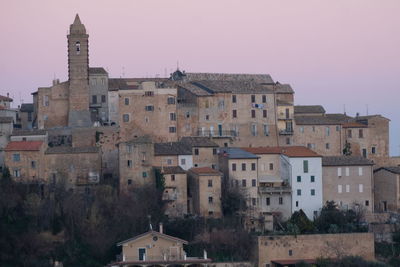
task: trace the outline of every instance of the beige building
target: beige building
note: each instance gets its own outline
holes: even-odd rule
[[[31,129],[33,128],[34,112],[34,108],[32,103],[22,103],[18,113],[19,120],[20,126],[21,124],[21,129],[28,130],[26,129]]]
[[[207,137],[182,137],[179,141],[190,148],[192,152],[192,159],[194,167],[210,167],[214,169],[218,169],[218,145],[209,138]]]
[[[352,233],[348,234],[326,234],[314,235],[266,236],[258,236],[258,267],[273,267],[294,266],[298,263],[303,261],[311,264],[315,264],[318,258],[327,258],[338,259],[347,256],[359,256],[367,260],[375,260],[374,241],[374,237],[373,233]]]
[[[9,93],[7,93],[7,96],[4,96],[0,95],[0,106],[6,109],[10,109],[11,107],[11,102],[13,102],[13,99],[9,97]]]
[[[165,215],[172,218],[175,217],[182,217],[188,213],[188,201],[187,194],[188,188],[187,175],[185,171],[181,167],[177,166],[170,166],[166,167],[157,167],[157,171],[163,176],[164,180],[164,190],[162,198],[165,204]]]
[[[128,266],[187,266],[207,266],[207,263],[211,263],[211,259],[208,259],[206,253],[203,258],[189,257],[185,253],[183,246],[188,244],[188,242],[178,238],[164,234],[162,226],[161,224],[159,232],[152,230],[149,231],[119,243],[116,245],[122,247],[122,257],[121,261],[113,263],[107,266],[129,267]]]
[[[154,156],[153,165],[156,166],[168,167],[169,166],[180,166],[186,170],[193,167],[193,163],[192,150],[190,146],[181,142],[170,142],[166,143],[154,143]]]
[[[119,185],[122,192],[136,187],[154,183],[154,174],[153,165],[154,152],[152,140],[147,135],[142,137],[138,137],[126,142],[122,142],[118,144],[119,150]]]
[[[374,185],[373,178],[373,162],[362,157],[350,156],[331,156],[322,158],[323,175],[322,179],[323,183],[323,202],[332,201],[336,202],[340,208],[347,209],[364,209],[368,212],[373,212],[374,208],[374,196],[373,189]]]
[[[199,167],[195,168],[191,168],[188,173],[189,179],[189,196],[191,199],[192,203],[191,213],[204,217],[219,218],[223,216],[222,212],[221,197],[221,178],[222,174],[218,171],[212,168],[208,167]]]
[[[45,172],[44,159],[44,152],[47,146],[43,141],[12,141],[8,143],[5,149],[5,166],[9,168],[12,179],[13,178],[17,181],[29,182],[32,181],[45,181],[45,177],[44,172]]]
[[[400,166],[395,167],[382,167],[374,170],[374,188],[375,208],[375,212],[398,212],[400,209]]]

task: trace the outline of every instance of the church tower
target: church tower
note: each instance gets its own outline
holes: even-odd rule
[[[68,36],[68,64],[69,86],[69,105],[68,126],[73,127],[86,127],[91,126],[91,122],[89,108],[89,60],[88,35],[84,26],[81,22],[77,13],[74,22],[70,26],[70,30]]]

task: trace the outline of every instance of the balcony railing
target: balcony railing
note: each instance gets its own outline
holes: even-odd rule
[[[286,116],[288,115],[284,114],[280,113],[282,114],[278,114],[278,120],[292,120],[293,118],[293,116],[292,115]]]
[[[282,129],[284,130],[280,130],[279,133],[281,135],[293,135],[293,129]]]
[[[197,129],[197,136],[208,137],[237,137],[238,135],[238,133],[236,131],[232,130],[223,130],[221,131],[217,130],[213,131],[207,130],[203,130],[199,129],[198,131]]]
[[[162,199],[162,200],[167,201],[173,201],[177,200],[177,194],[163,194]]]
[[[259,193],[289,193],[291,192],[291,188],[286,186],[284,187],[273,187],[259,186],[258,189]]]

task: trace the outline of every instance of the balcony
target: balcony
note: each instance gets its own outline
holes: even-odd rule
[[[289,120],[293,120],[293,116],[291,115],[287,116],[289,115],[283,113],[279,113],[277,117],[278,117],[278,120],[283,120],[287,121]]]
[[[176,201],[177,199],[177,195],[175,192],[174,194],[164,193],[162,197],[162,200],[165,201]]]
[[[207,137],[237,137],[238,135],[238,133],[236,131],[232,130],[214,130],[216,131],[204,130],[198,129],[196,134],[198,135],[196,136]]]
[[[284,130],[279,130],[279,135],[293,135],[293,129],[282,129]]]
[[[101,108],[102,106],[102,104],[100,103],[90,103],[89,106],[91,108]]]
[[[274,194],[291,193],[291,191],[292,191],[290,187],[286,186],[275,187],[259,186],[258,189],[259,193]]]

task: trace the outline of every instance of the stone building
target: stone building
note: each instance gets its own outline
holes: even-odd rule
[[[12,179],[13,178],[17,181],[29,182],[34,181],[45,181],[45,170],[46,170],[44,158],[44,152],[47,146],[45,142],[41,141],[12,141],[8,143],[5,149],[5,165],[9,168]]]
[[[400,209],[400,166],[395,167],[381,167],[375,170],[374,171],[374,196],[375,212],[398,212]]]
[[[192,150],[191,146],[185,143],[181,142],[170,142],[166,143],[154,143],[154,156],[153,165],[156,166],[166,167],[171,166],[180,166],[182,169],[187,170],[193,167],[193,161]]]
[[[34,107],[33,103],[23,103],[25,104],[21,104],[21,106],[19,110],[18,115],[20,121],[21,129],[27,130],[33,128],[34,112]]]
[[[94,68],[89,68],[89,97],[90,101],[89,105],[91,117],[91,121],[95,122],[99,122],[102,124],[109,123],[108,100],[108,73],[101,67]]]
[[[11,107],[11,102],[13,102],[13,99],[9,97],[9,93],[7,93],[7,96],[4,96],[0,95],[0,106],[6,109],[10,109]]]
[[[319,258],[326,258],[339,259],[345,256],[359,256],[367,260],[375,260],[374,241],[374,237],[373,233],[350,233],[346,234],[323,234],[279,236],[258,236],[258,267],[271,267],[294,266],[301,262],[305,262],[311,264],[315,264]]]
[[[323,202],[326,203],[328,201],[335,201],[341,209],[358,209],[373,212],[374,207],[373,180],[373,163],[372,161],[362,157],[350,156],[331,156],[327,157],[322,157]]]
[[[155,180],[153,166],[158,166],[153,164],[154,152],[153,143],[150,137],[146,136],[141,136],[128,141],[118,143],[119,153],[119,183],[120,191],[124,192],[132,188],[155,183]]]
[[[4,158],[5,154],[4,150],[10,140],[10,137],[13,131],[13,118],[11,117],[0,117],[0,169],[2,170],[4,166]]]
[[[210,167],[214,169],[218,169],[218,145],[208,137],[181,137],[180,142],[191,149],[192,153],[192,159],[194,167]]]
[[[191,168],[188,172],[189,180],[189,197],[191,200],[191,206],[190,213],[198,215],[204,217],[219,218],[223,216],[222,212],[221,195],[221,179],[222,173],[212,168],[208,167],[199,167],[195,168]]]

